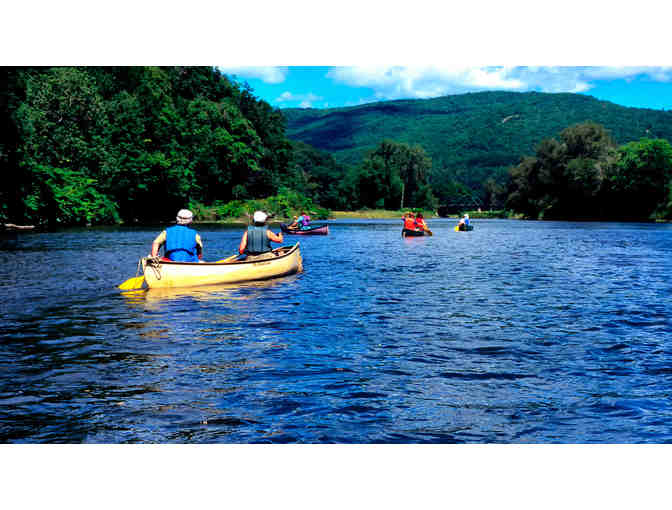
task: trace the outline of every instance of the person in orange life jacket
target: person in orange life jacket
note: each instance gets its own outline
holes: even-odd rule
[[[402,217],[403,222],[404,220],[404,224],[403,228],[406,230],[417,230],[415,219],[415,216],[413,212],[407,212],[409,213],[405,213]]]
[[[164,244],[164,257],[172,261],[187,262],[202,262],[203,252],[203,245],[199,234],[194,230],[188,227],[193,221],[193,212],[182,208],[177,214],[176,225],[168,228],[160,233],[153,242],[151,252],[152,257],[158,256],[160,247]]]
[[[267,214],[261,211],[256,211],[253,216],[253,225],[250,225],[243,235],[239,247],[239,254],[253,256],[260,255],[271,251],[271,242],[282,243],[283,239],[282,233],[276,234],[269,230],[266,222],[267,218]]]
[[[418,213],[415,222],[417,229],[425,231],[429,230],[428,229],[426,224],[422,213]]]

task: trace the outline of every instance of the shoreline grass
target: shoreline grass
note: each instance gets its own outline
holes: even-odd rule
[[[346,211],[332,211],[328,219],[400,219],[407,210],[401,211],[374,209],[364,209],[366,210]],[[438,216],[432,211],[422,211],[424,218],[438,218]]]
[[[331,211],[328,219],[332,220],[345,219],[400,219],[407,210],[363,209],[365,210],[345,211]],[[235,217],[214,219],[214,215],[205,213],[201,218],[195,220],[194,223],[248,224],[250,222],[249,218],[245,216],[236,218]],[[510,215],[508,211],[500,210],[494,211],[465,211],[471,219],[506,218],[515,218],[515,216]],[[268,219],[271,224],[287,223],[291,219],[278,216],[273,216]],[[432,211],[422,211],[423,215],[426,219],[437,219],[442,217]],[[454,214],[443,217],[455,219],[461,217],[461,215]],[[325,221],[323,219],[313,218],[313,222]]]
[[[377,209],[375,210],[339,211],[332,211],[329,219],[400,219],[405,211],[381,210]],[[510,214],[506,211],[502,210],[494,211],[464,211],[472,219],[503,218],[511,218]],[[442,217],[431,211],[422,211],[423,215],[426,219],[436,219]],[[463,215],[452,214],[443,217],[448,218],[452,218],[457,219]]]

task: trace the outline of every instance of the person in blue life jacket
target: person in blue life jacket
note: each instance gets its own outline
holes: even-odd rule
[[[460,219],[458,223],[458,229],[462,230],[466,230],[468,228],[469,224],[469,216],[468,214],[464,214],[463,218]]]
[[[186,209],[181,209],[177,214],[176,222],[177,224],[161,232],[152,243],[151,256],[157,257],[161,246],[164,245],[164,257],[172,261],[187,262],[202,262],[203,254],[203,245],[200,236],[196,231],[189,227],[193,220],[193,213]]]
[[[262,211],[256,211],[253,216],[253,222],[243,234],[239,247],[239,254],[247,256],[259,256],[267,254],[272,251],[271,242],[282,243],[283,239],[282,233],[276,234],[271,231],[266,223],[268,215]]]
[[[298,222],[298,217],[295,215],[294,214],[292,223],[291,223],[286,227],[292,230],[296,230],[300,228],[300,226]]]
[[[303,230],[305,225],[305,217],[303,211],[300,216],[297,219],[295,216],[295,221],[293,222],[297,225],[294,228]]]

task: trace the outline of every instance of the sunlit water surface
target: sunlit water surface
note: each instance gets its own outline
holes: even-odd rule
[[[401,239],[401,221],[330,221],[330,235],[287,239],[300,240],[305,272],[259,284],[121,294],[115,286],[135,274],[138,258],[146,254],[159,228],[74,230],[57,233],[27,233],[0,248],[0,441],[7,443],[183,443],[429,443],[672,442],[672,281],[672,226],[647,224],[540,222],[476,220],[474,232],[456,233],[450,220],[429,221],[434,237]],[[236,251],[241,228],[200,225],[207,260],[218,260]]]

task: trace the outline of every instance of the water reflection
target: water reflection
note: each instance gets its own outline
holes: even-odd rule
[[[188,299],[199,302],[252,300],[258,297],[265,290],[276,288],[288,280],[296,277],[280,278],[269,280],[236,284],[223,284],[191,287],[169,288],[157,288],[123,292],[121,294],[130,305],[157,305],[156,309],[160,309],[160,305],[177,300],[184,300]]]

